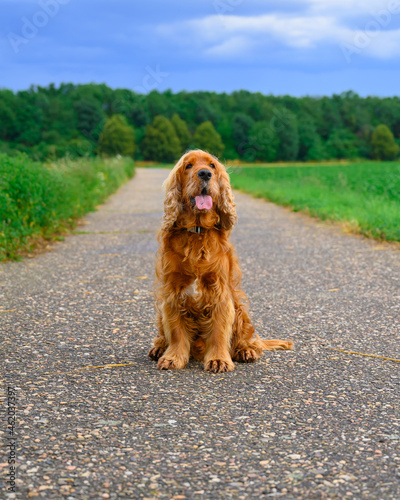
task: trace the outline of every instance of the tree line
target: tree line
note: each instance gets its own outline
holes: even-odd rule
[[[12,154],[22,151],[38,161],[51,160],[68,155],[73,157],[119,154],[145,160],[173,162],[188,148],[199,147],[225,159],[249,161],[319,161],[329,159],[345,159],[364,158],[391,160],[398,158],[400,147],[400,98],[362,97],[351,91],[329,97],[300,97],[264,95],[243,90],[230,93],[153,91],[148,94],[139,94],[127,89],[112,89],[104,84],[88,84],[84,85],[62,84],[58,87],[52,84],[46,87],[32,86],[26,91],[13,92],[6,89],[0,90],[0,152]]]

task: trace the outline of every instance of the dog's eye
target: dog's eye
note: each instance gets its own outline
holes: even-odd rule
[[[212,163],[210,163],[210,167],[214,169],[216,168],[214,164]]]
[[[189,163],[186,167],[186,170],[192,168],[192,164]]]

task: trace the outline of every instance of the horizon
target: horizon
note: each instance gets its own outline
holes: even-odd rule
[[[46,85],[31,84],[26,88],[16,90],[5,87],[0,87],[0,91],[5,90],[11,91],[15,94],[28,91],[32,89],[36,92],[40,89],[48,89],[53,85],[58,90],[64,85],[85,86],[96,85],[100,86],[104,85],[113,91],[118,90],[126,90],[134,93],[138,95],[148,96],[153,91],[160,93],[160,94],[169,93],[176,95],[180,93],[210,93],[231,95],[235,93],[246,92],[253,94],[260,94],[266,97],[270,96],[276,98],[292,97],[298,99],[307,98],[314,99],[331,98],[335,96],[345,96],[351,94],[362,99],[374,98],[383,99],[400,98],[400,95],[391,95],[383,96],[375,94],[363,95],[360,94],[351,89],[345,90],[339,93],[312,95],[308,94],[302,95],[268,93],[264,93],[259,91],[251,91],[245,88],[235,89],[229,92],[204,89],[194,90],[188,90],[184,89],[175,91],[169,88],[162,90],[156,88],[148,91],[147,93],[141,93],[127,87],[114,87],[109,85],[105,82],[82,82],[78,83],[70,82],[61,82],[58,84],[51,82]]]
[[[318,97],[336,95],[351,90],[360,96],[391,97],[399,95],[400,65],[400,0],[372,0],[366,5],[358,0],[291,0],[283,4],[272,0],[215,0],[205,3],[199,0],[183,5],[176,0],[151,0],[143,4],[133,4],[127,0],[116,0],[112,5],[104,0],[82,0],[79,4],[71,0],[3,0],[3,18],[7,19],[0,38],[0,55],[3,69],[0,86],[14,91],[27,90],[31,85],[45,87],[52,83],[58,86],[64,81],[75,84],[104,83],[111,88],[125,88],[147,95],[151,90],[181,92],[209,91],[230,93],[241,90],[263,94]]]

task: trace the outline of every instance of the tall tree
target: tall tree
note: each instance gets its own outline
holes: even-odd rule
[[[334,159],[354,158],[357,156],[358,152],[356,145],[356,136],[347,129],[335,129],[330,135],[326,144],[326,148],[328,157]]]
[[[297,158],[299,147],[299,137],[297,120],[295,115],[290,111],[282,107],[277,107],[274,114],[273,122],[279,141],[277,156],[278,160],[287,161],[296,160]]]
[[[21,143],[27,146],[32,146],[40,142],[42,131],[44,128],[44,114],[42,110],[35,106],[31,95],[26,92],[20,92],[18,95],[17,105],[15,110],[17,130],[19,134],[15,142]]]
[[[109,156],[121,155],[124,156],[133,156],[135,148],[134,132],[133,128],[129,126],[125,118],[121,115],[114,115],[106,121],[102,132],[99,139],[98,148],[99,153]]]
[[[0,140],[9,141],[13,141],[16,137],[17,128],[16,117],[14,111],[4,102],[0,100]]]
[[[317,135],[311,146],[308,150],[305,158],[303,159],[306,161],[321,161],[327,159],[327,155],[326,148],[320,136],[318,135]]]
[[[377,126],[372,135],[371,143],[372,153],[373,158],[380,160],[393,160],[398,157],[399,151],[399,147],[396,143],[394,139],[393,135],[389,128],[385,124],[381,124]]]
[[[249,137],[254,121],[251,117],[243,113],[236,113],[234,116],[232,126],[232,136],[235,143],[235,147],[237,152],[242,156],[249,144]]]
[[[166,117],[162,116],[156,116],[151,125],[147,125],[145,135],[142,144],[142,154],[144,159],[153,161],[170,162],[175,162],[182,153],[182,148],[174,127]]]
[[[269,162],[276,161],[279,147],[279,138],[272,122],[260,121],[254,123],[251,129],[249,136],[248,144],[246,145],[242,154],[243,158],[247,161],[264,161]]]
[[[316,127],[313,119],[307,114],[300,114],[298,121],[299,145],[298,160],[304,161],[308,159],[308,154],[311,148],[315,148],[317,147],[316,143],[320,138],[316,130]]]
[[[216,156],[221,156],[225,148],[222,142],[221,137],[215,129],[211,121],[207,121],[200,124],[197,128],[193,137],[194,147],[205,150],[212,154]]]
[[[180,142],[182,150],[186,150],[189,146],[191,141],[191,135],[188,128],[187,124],[178,114],[174,114],[171,119],[171,122],[175,130],[177,136]]]
[[[78,130],[88,139],[94,141],[98,140],[104,125],[104,114],[100,105],[97,101],[92,98],[85,99],[81,99],[74,104],[78,124],[77,125]]]

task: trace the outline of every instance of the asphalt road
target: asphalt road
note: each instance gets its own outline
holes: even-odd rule
[[[152,290],[156,235],[162,215],[161,183],[167,171],[138,169],[136,177],[96,212],[87,216],[78,233],[32,259],[0,265],[0,312],[2,343],[2,389],[16,391],[15,441],[17,450],[16,493],[8,493],[4,498],[85,499],[159,499],[337,498],[400,499],[400,363],[326,349],[330,347],[400,359],[400,252],[396,247],[341,233],[338,229],[243,194],[236,194],[239,223],[233,234],[244,276],[243,287],[250,299],[252,318],[261,337],[290,339],[295,342],[294,352],[267,352],[257,364],[237,364],[234,372],[214,375],[203,371],[201,364],[192,361],[184,371],[159,371],[147,355],[155,331]],[[1,495],[7,490],[4,481],[9,478],[10,428],[4,418],[1,430],[7,446],[3,447]],[[122,367],[80,370],[86,366],[132,363]]]

